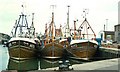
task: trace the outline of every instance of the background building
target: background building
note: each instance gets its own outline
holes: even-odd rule
[[[105,41],[108,40],[109,41],[110,40],[115,41],[115,32],[113,31],[104,31],[103,34],[104,32],[103,37],[104,42]]]
[[[117,41],[117,43],[120,43],[120,24],[114,26],[115,32],[115,41]]]
[[[114,26],[115,34],[115,41],[117,41],[117,43],[120,43],[120,0],[118,3],[118,25],[116,25]]]
[[[118,3],[118,24],[120,24],[120,0]]]

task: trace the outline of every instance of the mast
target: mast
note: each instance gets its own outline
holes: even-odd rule
[[[51,5],[53,9],[52,12],[52,19],[51,23],[52,29],[52,42],[54,42],[54,9],[55,5]]]
[[[23,34],[25,34],[24,28],[25,29],[28,31],[28,24],[27,20],[26,15],[24,15],[23,11],[24,13],[24,6],[22,4],[23,12],[22,11],[20,16],[19,14],[19,17],[18,22],[16,19],[16,23],[14,35],[16,38],[16,35],[19,27],[19,31],[18,36],[21,37],[22,37]],[[28,33],[27,31],[26,33]],[[24,31],[24,32],[23,33],[23,31]]]
[[[18,26],[17,21],[16,19],[15,26],[15,32],[13,36],[14,37],[16,37],[16,31]],[[13,30],[12,33],[13,35]]]
[[[84,39],[85,35],[87,35],[87,39],[88,39],[88,35],[94,35],[94,38],[96,38],[96,35],[92,28],[87,20],[86,16],[88,13],[87,14],[87,10],[86,8],[83,12],[84,14],[83,18],[85,18],[83,22],[82,23],[79,28],[80,32],[80,36],[81,35],[81,31],[85,31],[86,32],[82,34]],[[89,33],[88,30],[91,29],[92,33],[93,34],[87,34]],[[84,26],[84,27],[83,28],[83,26]]]
[[[74,39],[76,39],[76,31],[75,33],[76,29],[76,21],[74,21]]]
[[[48,43],[48,37],[49,35],[48,34],[47,23],[45,25],[45,35],[46,37],[45,42],[45,46],[47,41]]]
[[[32,25],[30,26],[34,27],[33,20],[34,22],[34,13],[32,13]]]
[[[47,36],[47,22],[45,25],[45,33]]]
[[[51,31],[51,22],[49,25],[49,38],[51,39],[52,34]]]
[[[108,29],[108,19],[106,19],[106,32]]]
[[[70,36],[70,32],[69,23],[69,8],[70,6],[68,4],[67,8],[68,6],[67,18],[67,25],[65,35],[65,37],[69,37]]]
[[[23,10],[22,15],[19,16],[22,16],[22,24],[20,26],[20,36],[22,36],[22,28],[23,24],[24,16],[26,17],[24,14],[24,6],[22,5]],[[19,19],[20,21],[20,18]]]
[[[45,25],[45,36],[44,45],[46,45],[46,40],[48,43],[48,38],[47,29],[48,31],[47,26],[47,22]]]
[[[62,32],[62,28],[61,30],[62,26],[60,23],[60,38],[63,37]]]
[[[35,35],[35,31],[34,22],[34,13],[32,13],[32,23],[30,27],[30,31],[31,37],[33,37],[34,39]]]
[[[67,20],[68,30],[69,28],[69,8],[70,6],[68,4],[68,11],[67,15],[68,14]]]
[[[51,21],[52,27],[52,42],[54,42],[54,12],[52,12],[52,23]]]

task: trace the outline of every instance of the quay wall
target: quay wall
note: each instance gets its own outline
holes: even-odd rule
[[[116,58],[120,58],[120,49],[114,48],[101,47],[97,50],[96,55],[94,58],[97,59],[109,59]]]

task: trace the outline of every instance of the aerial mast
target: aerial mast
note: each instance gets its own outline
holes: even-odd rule
[[[34,21],[34,13],[32,13],[32,23],[30,27],[30,33],[32,38],[36,37],[35,36],[35,32]]]
[[[88,35],[95,35],[94,36],[95,39],[96,37],[96,35],[92,28],[87,20],[86,15],[88,14],[87,10],[88,12],[88,9],[86,9],[82,12],[84,13],[83,18],[85,18],[83,22],[80,26],[79,28],[80,30],[80,34],[81,36],[81,31],[86,32],[82,34],[83,36],[84,39],[86,34],[87,35],[87,39],[88,39]],[[91,34],[88,32],[88,29],[92,31],[93,34]],[[83,27],[84,25],[84,29]],[[89,33],[89,34],[88,34],[88,33]]]
[[[21,13],[23,14],[19,16],[21,17],[22,16],[22,25],[20,25],[20,36],[22,36],[22,29],[24,16],[24,6],[22,4],[22,12]]]
[[[62,32],[62,28],[61,30],[62,26],[60,23],[60,36],[63,37]]]
[[[67,8],[68,6],[67,18],[67,28],[65,29],[67,29],[65,33],[65,37],[69,37],[70,36],[70,32],[69,23],[69,8],[70,6],[68,4]],[[66,34],[67,32],[67,36]]]
[[[22,36],[24,33],[22,28],[24,27],[24,28],[28,29],[28,23],[26,17],[26,15],[24,15],[24,6],[22,4],[23,12],[21,12],[21,14],[17,22],[17,25],[15,29],[15,35],[17,31],[18,26],[19,28],[19,37],[23,37]]]
[[[86,15],[88,14],[87,10],[88,12],[88,9],[84,9],[86,10],[83,10],[84,16],[83,18],[85,18],[85,22],[87,20]],[[88,30],[86,30],[87,36],[87,40],[88,38]],[[86,25],[86,29],[89,29],[87,27],[87,23]]]
[[[74,19],[74,39],[76,39],[76,31],[75,33],[76,29],[76,21]]]
[[[52,28],[52,42],[54,42],[54,11],[55,5],[51,5],[52,7],[52,20],[51,24]]]
[[[108,19],[106,19],[106,32],[108,29]]]
[[[46,40],[48,43],[48,36],[47,31],[48,33],[47,24],[46,22],[45,27],[45,35],[46,37],[44,45],[46,45]]]

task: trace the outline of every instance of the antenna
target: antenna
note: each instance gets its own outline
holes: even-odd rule
[[[67,8],[68,6],[67,18],[67,25],[66,29],[67,29],[65,32],[65,37],[67,37],[66,34],[67,33],[68,37],[70,36],[70,32],[69,23],[69,8],[70,6],[68,4]],[[67,31],[67,32],[66,32],[66,31]]]
[[[104,32],[105,30],[105,23],[104,25]]]
[[[108,20],[108,19],[106,19],[106,30],[107,32]]]
[[[24,14],[24,5],[22,3],[21,8],[22,6],[22,12],[20,13]]]
[[[68,4],[67,8],[68,6],[68,11],[67,16],[68,16],[67,20],[68,28],[69,30],[69,8],[70,6]]]
[[[51,8],[52,6],[52,12],[54,12],[54,10],[56,6],[57,5],[50,5]]]
[[[32,23],[33,25],[34,17],[34,13],[32,13]]]
[[[34,22],[33,23],[34,19],[34,13],[32,13],[32,21],[31,28],[33,28],[33,32],[32,32],[35,38],[35,33]]]
[[[52,9],[52,20],[51,24],[52,30],[52,42],[54,42],[54,9],[56,5],[51,5]]]
[[[89,9],[84,9],[83,12],[83,16],[82,14],[83,18],[86,18],[87,13],[88,15]]]
[[[21,11],[22,9],[21,14],[22,14],[26,13],[25,9],[26,11],[26,3],[24,2],[22,2],[21,7],[22,8]]]

